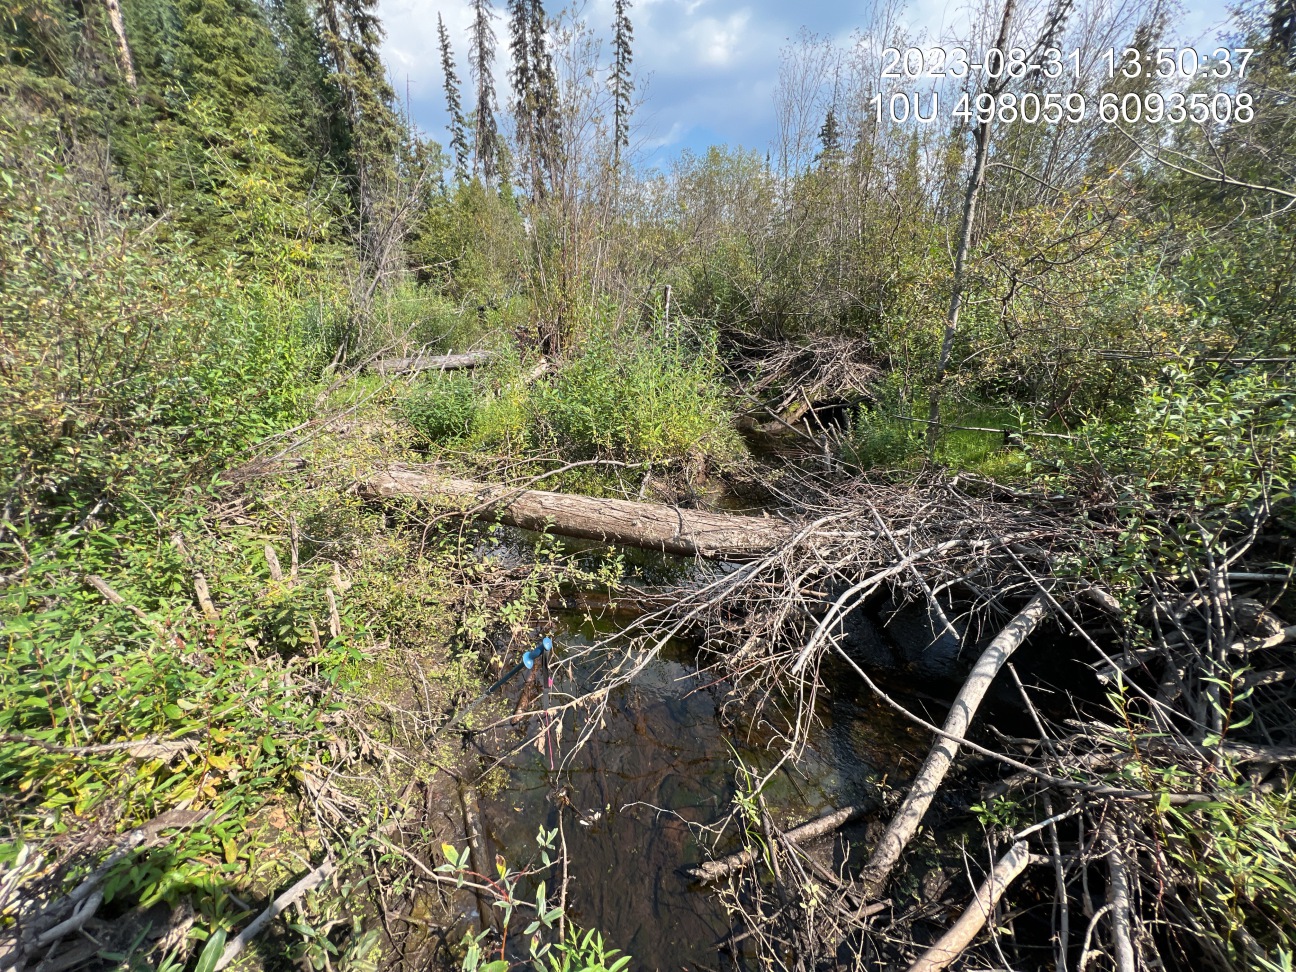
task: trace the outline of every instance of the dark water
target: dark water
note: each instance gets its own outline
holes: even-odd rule
[[[727,815],[735,792],[736,756],[760,774],[776,764],[780,750],[757,729],[722,717],[725,686],[706,686],[696,673],[690,648],[676,644],[656,659],[633,683],[611,696],[603,724],[562,773],[551,772],[549,756],[531,746],[507,759],[508,784],[492,795],[482,794],[481,811],[488,840],[515,868],[538,860],[535,835],[539,827],[556,828],[559,816],[552,797],[555,785],[566,786],[569,799],[585,819],[568,812],[564,819],[570,863],[569,914],[578,925],[601,929],[607,943],[633,956],[633,969],[719,968],[717,945],[731,925],[713,895],[690,884],[681,869],[704,858],[695,826],[715,823]],[[877,778],[893,769],[902,752],[913,752],[915,745],[888,712],[868,702],[844,697],[826,700],[818,712],[822,721],[799,760],[786,764],[764,789],[765,799],[779,824],[795,823],[848,803],[873,800]],[[558,637],[558,656],[596,636],[592,629],[575,626]],[[565,677],[560,667],[554,693],[579,693],[584,676]],[[578,733],[577,717],[569,716],[563,728],[562,746],[565,750]],[[719,845],[721,854],[737,846],[732,832]],[[531,721],[532,734],[542,726],[538,718]],[[744,711],[743,706],[730,706],[731,715]]]

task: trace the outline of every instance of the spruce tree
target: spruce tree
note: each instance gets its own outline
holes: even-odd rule
[[[552,60],[546,41],[546,21],[541,0],[508,0],[511,60],[510,77],[513,91],[512,110],[515,116],[520,170],[529,182],[532,198],[541,198],[546,194],[545,177],[552,165],[553,123],[556,89]]]
[[[387,229],[389,205],[397,175],[396,157],[401,145],[403,127],[393,107],[395,97],[386,77],[380,50],[384,32],[376,12],[377,0],[319,0],[318,7],[322,35],[334,72],[331,79],[339,88],[345,121],[350,137],[350,172],[362,254],[376,272],[388,260]]]
[[[170,224],[192,235],[200,255],[223,259],[231,252],[255,255],[273,252],[283,237],[305,239],[313,235],[306,199],[318,159],[314,142],[297,123],[282,35],[273,33],[272,10],[254,0],[171,0],[129,4],[132,56],[140,96],[138,106],[117,116],[113,147],[133,194],[173,214]]]
[[[533,191],[540,195],[545,195],[545,173],[551,178],[558,161],[558,153],[560,148],[557,83],[552,56],[547,43],[548,24],[542,0],[529,0],[529,18],[528,31],[530,42],[529,60],[532,79],[530,98],[530,129],[533,143],[531,148],[535,172]]]
[[[1287,67],[1296,67],[1296,0],[1274,0],[1269,18],[1269,47]]]
[[[363,183],[366,169],[376,166],[380,159],[390,158],[399,128],[398,120],[392,108],[394,93],[388,83],[381,59],[380,48],[384,33],[376,13],[376,0],[319,0],[317,10],[321,25],[321,35],[333,71],[331,79],[340,92],[343,112],[351,140],[352,165]]]
[[[457,182],[465,182],[468,177],[468,148],[459,90],[460,83],[455,70],[453,54],[449,36],[441,15],[438,12],[438,34],[447,108],[450,118],[451,147],[455,161],[455,177]]]
[[[469,61],[470,69],[476,88],[474,171],[480,173],[488,184],[493,183],[498,173],[499,152],[497,123],[494,116],[497,106],[493,75],[496,38],[491,22],[496,15],[489,0],[472,0],[473,20]]]
[[[524,150],[528,141],[531,117],[530,104],[534,78],[531,64],[530,13],[528,0],[509,0],[507,5],[509,21],[510,51],[512,62],[510,73],[513,91],[513,109],[517,122],[517,136],[520,148]]]
[[[632,49],[633,29],[628,16],[631,0],[614,0],[613,61],[611,77],[611,87],[614,100],[614,135],[613,150],[614,166],[619,167],[622,149],[628,147],[629,120],[632,108],[631,101],[634,86],[630,70],[632,59]]]
[[[294,155],[304,160],[312,170],[324,164],[330,172],[344,172],[349,169],[350,135],[342,110],[340,90],[329,79],[329,61],[326,46],[317,25],[314,3],[309,0],[262,0],[281,59],[279,84],[287,98],[290,123],[284,127]]]
[[[824,124],[818,134],[821,145],[821,150],[817,158],[821,165],[832,165],[841,157],[841,143],[839,126],[836,120],[834,107],[830,107],[827,112]]]

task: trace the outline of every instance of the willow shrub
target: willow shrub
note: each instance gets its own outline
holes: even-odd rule
[[[330,759],[344,670],[355,663],[362,622],[349,601],[340,605],[341,636],[328,638],[330,565],[306,559],[293,586],[272,582],[263,551],[268,536],[288,550],[270,513],[256,530],[217,530],[209,516],[220,471],[243,457],[248,445],[298,422],[315,390],[311,378],[327,359],[309,309],[274,285],[198,268],[182,241],[159,239],[157,224],[96,183],[51,120],[0,100],[0,158],[0,487],[0,870],[33,855],[46,859],[49,881],[71,887],[117,834],[178,806],[212,814],[162,846],[117,861],[105,882],[103,917],[114,917],[139,904],[191,900],[200,917],[194,936],[239,923],[225,890],[249,888],[265,871],[253,813]],[[208,619],[194,600],[194,569],[204,571],[220,616]],[[127,740],[183,740],[174,752],[130,750]],[[86,575],[103,577],[126,603],[108,604]],[[293,681],[284,670],[308,656],[312,676]],[[192,564],[171,541],[183,536]]]
[[[567,363],[552,383],[538,386],[533,402],[539,440],[554,445],[565,458],[611,458],[629,462],[678,463],[694,469],[708,463],[724,464],[738,458],[742,451],[721,381],[719,359],[708,335],[669,334],[659,327],[637,334],[600,325],[587,336],[577,355]]]
[[[157,502],[194,476],[208,476],[248,442],[291,423],[302,414],[307,377],[323,355],[308,310],[271,285],[250,286],[196,266],[183,242],[158,243],[154,222],[85,188],[86,174],[61,150],[51,121],[20,116],[0,124],[0,312],[8,334],[0,374],[0,501],[8,512],[7,531],[33,536],[90,513],[105,514],[135,501]]]

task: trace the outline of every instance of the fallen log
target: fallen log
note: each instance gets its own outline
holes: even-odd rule
[[[468,841],[469,861],[476,874],[488,882],[491,871],[486,860],[482,829],[478,807],[478,796],[474,787],[461,785],[459,792],[465,827],[465,835]],[[476,894],[481,927],[484,932],[499,925],[499,915],[480,890]]]
[[[613,499],[601,499],[547,491],[518,489],[447,477],[427,467],[394,464],[377,469],[360,483],[361,494],[376,498],[404,497],[442,505],[467,505],[466,514],[495,516],[504,524],[528,530],[545,531],[569,537],[649,549],[682,556],[724,560],[748,560],[772,548],[791,536],[792,526],[779,519],[690,510],[659,504]]]
[[[851,805],[802,824],[783,833],[784,839],[793,844],[799,844],[833,832],[847,823],[864,815],[868,808],[860,805]],[[712,883],[751,863],[755,856],[755,850],[750,847],[715,861],[708,862],[686,869],[685,873],[693,880],[703,883]]]
[[[866,894],[871,898],[878,894],[921,823],[954,760],[958,747],[951,737],[964,738],[980,704],[999,670],[1039,623],[1052,612],[1052,605],[1043,593],[1031,600],[990,643],[977,661],[954,702],[943,728],[945,734],[937,739],[913,783],[903,804],[875,848],[862,876]]]
[[[410,374],[426,371],[447,371],[473,368],[488,361],[492,356],[492,352],[481,351],[465,353],[428,356],[423,355],[378,359],[361,365],[361,371],[387,375]]]
[[[1016,843],[1001,857],[976,893],[972,902],[949,930],[909,967],[908,972],[941,972],[957,959],[976,937],[1008,887],[1033,860],[1025,840]]]

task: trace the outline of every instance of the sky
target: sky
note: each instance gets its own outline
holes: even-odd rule
[[[637,163],[642,166],[664,166],[683,149],[700,151],[715,143],[765,151],[775,133],[774,94],[781,50],[803,29],[845,41],[865,17],[869,0],[851,3],[816,0],[635,0],[629,12],[634,31],[633,72],[643,101],[633,118]],[[471,105],[466,58],[470,14],[467,0],[380,0],[379,11],[387,32],[383,53],[401,100],[407,100],[415,125],[444,146],[449,143],[437,39],[437,13],[443,15],[455,50],[467,108]],[[1179,39],[1200,47],[1211,47],[1226,19],[1226,0],[1184,0],[1182,12],[1172,20]],[[936,38],[968,22],[968,0],[911,0],[903,15],[910,28]],[[612,0],[586,0],[582,8],[583,17],[606,37],[613,19]],[[501,56],[507,49],[503,0],[495,0]],[[499,91],[505,90],[503,63],[497,65]],[[556,10],[559,0],[551,0],[545,6]]]

